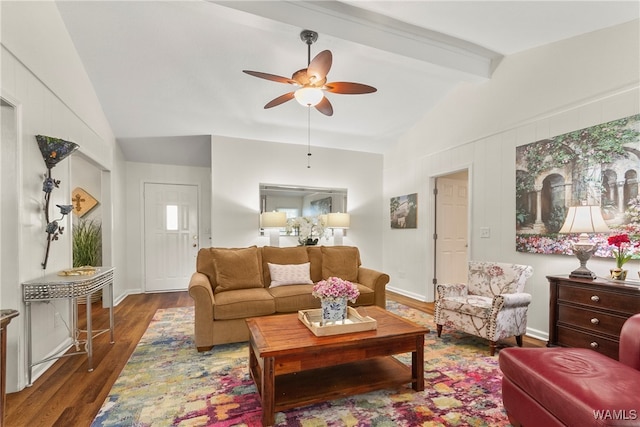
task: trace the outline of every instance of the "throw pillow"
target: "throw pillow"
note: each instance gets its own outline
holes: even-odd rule
[[[358,274],[358,268],[360,264],[358,248],[345,246],[322,246],[322,275],[324,280],[330,277],[336,277],[353,282],[357,282]]]
[[[271,287],[283,286],[283,285],[306,284],[313,284],[310,277],[310,262],[300,264],[287,264],[285,265],[268,263],[271,277]]]
[[[302,264],[310,261],[309,257],[307,253],[306,247],[302,246],[296,247],[276,247],[266,246],[262,248],[262,265],[264,277],[263,282],[266,284],[270,284],[272,280],[268,263],[285,265],[283,264]]]
[[[261,277],[260,264],[258,258],[258,249],[255,245],[251,247],[239,249],[213,249],[212,252],[214,259],[217,286],[214,292],[220,292],[230,290],[239,289],[256,288],[263,287]]]

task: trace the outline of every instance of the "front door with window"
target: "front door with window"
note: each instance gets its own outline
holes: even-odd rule
[[[156,292],[182,290],[187,290],[190,277],[195,270],[195,261],[199,247],[198,242],[198,191],[196,185],[182,185],[145,183],[144,190],[144,214],[145,288],[145,292]]]

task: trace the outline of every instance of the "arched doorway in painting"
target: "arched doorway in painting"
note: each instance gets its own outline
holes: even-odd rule
[[[559,174],[551,174],[544,179],[541,197],[541,218],[545,226],[548,233],[557,233],[560,229],[564,221],[566,212],[565,203],[565,178]]]

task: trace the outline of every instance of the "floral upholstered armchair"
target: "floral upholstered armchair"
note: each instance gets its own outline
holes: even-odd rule
[[[490,354],[494,356],[497,341],[515,335],[518,346],[522,346],[522,336],[526,331],[528,306],[531,301],[531,295],[523,292],[526,281],[533,273],[533,267],[524,265],[490,262],[469,261],[468,284],[437,284],[437,298],[435,306],[435,321],[437,325],[437,334],[440,338],[443,326],[490,340]]]

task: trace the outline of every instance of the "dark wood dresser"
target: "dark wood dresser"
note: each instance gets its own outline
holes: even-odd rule
[[[632,315],[640,312],[640,286],[629,282],[609,280],[600,278],[593,280],[582,279],[565,276],[547,276],[550,286],[549,335],[548,346],[559,346],[589,348],[617,360],[620,331],[625,320]]]

